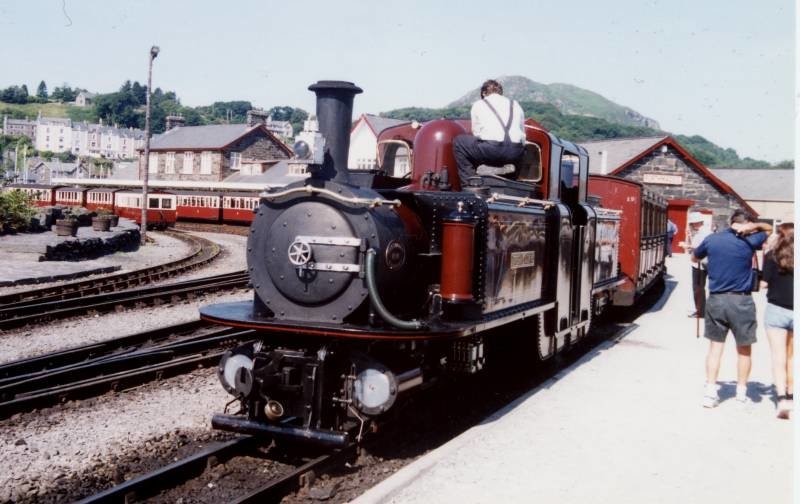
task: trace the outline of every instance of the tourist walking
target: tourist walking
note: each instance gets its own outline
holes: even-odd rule
[[[763,283],[767,288],[767,304],[765,318],[766,335],[771,349],[773,377],[777,398],[778,418],[789,419],[793,404],[793,261],[794,252],[793,239],[794,234],[793,223],[783,223],[778,226],[777,239],[765,256],[763,264]]]
[[[754,222],[754,217],[738,209],[731,217],[731,226],[722,232],[709,235],[693,252],[691,260],[696,263],[708,257],[709,296],[705,313],[705,336],[709,341],[709,348],[706,360],[706,385],[702,405],[708,408],[716,407],[719,402],[717,381],[721,358],[728,331],[732,332],[736,342],[737,354],[737,377],[736,400],[743,403],[747,401],[747,382],[751,369],[751,345],[756,342],[756,309],[751,295],[752,285],[752,261],[754,253],[762,247],[772,229],[769,224]]]

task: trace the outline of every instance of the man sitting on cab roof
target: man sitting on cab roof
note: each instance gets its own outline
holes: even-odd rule
[[[471,109],[472,135],[458,135],[453,142],[453,150],[462,187],[466,186],[469,178],[476,175],[476,167],[482,164],[493,166],[500,166],[517,163],[525,151],[524,115],[523,110],[517,102],[503,96],[503,89],[501,84],[495,80],[487,80],[481,87],[481,100],[475,102]]]

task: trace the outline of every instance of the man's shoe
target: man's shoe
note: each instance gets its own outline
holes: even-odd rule
[[[719,398],[715,395],[709,395],[704,395],[702,404],[704,408],[714,408],[718,406],[719,402]]]
[[[718,386],[715,384],[706,384],[702,404],[704,408],[713,408],[719,405]]]
[[[778,409],[777,418],[782,419],[790,419],[793,403],[792,405],[793,401],[785,396],[780,396],[778,403]]]
[[[736,394],[735,398],[738,403],[742,404],[746,404],[750,402],[750,400],[747,395],[747,390],[746,386],[737,386],[736,390]]]
[[[697,312],[693,312],[687,315],[689,316],[687,317],[692,318],[697,318],[698,316]]]

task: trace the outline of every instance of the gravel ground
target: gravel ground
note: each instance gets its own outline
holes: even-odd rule
[[[219,384],[214,368],[210,368],[117,394],[18,415],[0,422],[0,461],[5,469],[0,474],[0,502],[72,500],[130,478],[197,450],[204,442],[228,436],[210,432],[210,417],[230,399]],[[183,445],[191,445],[188,450],[178,451]]]
[[[153,469],[194,452],[210,441],[230,438],[228,434],[210,431],[210,415],[221,410],[230,398],[219,385],[214,369],[202,369],[189,374],[116,394],[18,415],[0,422],[0,462],[8,469],[0,473],[0,502],[52,502],[76,499]],[[197,319],[199,307],[209,303],[233,301],[252,297],[251,292],[242,290],[234,293],[212,294],[177,304],[72,319],[0,333],[0,363],[130,334],[153,328]],[[206,276],[244,269],[244,237],[212,233],[196,233],[218,243],[223,247],[223,253],[210,265],[177,280]],[[166,261],[189,251],[179,240],[158,234],[156,246],[145,247],[138,253],[142,255],[127,262],[129,269]]]
[[[163,282],[165,284],[226,273],[242,271],[246,269],[246,245],[247,237],[243,236],[219,233],[196,232],[192,231],[190,234],[200,237],[205,238],[218,244],[221,248],[220,254],[208,265],[186,274]]]
[[[116,273],[139,269],[176,260],[185,256],[191,251],[190,246],[182,241],[163,233],[149,231],[148,236],[154,241],[132,252],[119,252],[92,260],[80,261],[80,265],[87,270],[109,266],[122,266]],[[0,260],[13,262],[15,268],[28,269],[33,272],[31,276],[45,275],[54,262],[38,262],[38,254],[3,253],[0,246]],[[0,288],[0,295],[43,287],[57,285],[61,282],[24,285]],[[91,277],[87,276],[75,280],[83,280]]]
[[[181,323],[197,319],[199,307],[211,303],[234,301],[251,298],[252,292],[242,290],[228,294],[211,294],[178,304],[95,315],[91,318],[82,317],[53,322],[47,325],[26,327],[0,332],[0,362],[7,362],[90,343],[106,340],[163,326]],[[222,253],[207,266],[163,283],[171,283],[244,269],[246,237],[213,233],[195,233],[221,245]],[[167,260],[164,255],[169,248],[177,248],[176,244],[185,247],[183,242],[162,234],[157,238],[166,245],[152,248],[161,252],[162,262]]]
[[[213,303],[236,301],[253,297],[250,291],[240,290],[232,293],[220,294],[211,294],[180,303],[140,309],[135,309],[57,321],[44,325],[19,328],[0,333],[0,363],[11,361],[77,346],[103,341],[160,327],[197,320],[200,306]]]

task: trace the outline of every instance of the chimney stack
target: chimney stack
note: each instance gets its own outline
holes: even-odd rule
[[[328,150],[321,172],[315,178],[333,179],[338,182],[347,183],[349,179],[347,171],[347,164],[352,122],[352,113],[354,96],[364,91],[350,82],[338,81],[319,81],[307,88],[316,94],[316,114],[319,125],[319,131],[324,136]]]
[[[165,118],[165,130],[168,131],[176,127],[184,126],[185,120],[182,116],[178,115],[170,115]]]
[[[250,109],[246,114],[246,123],[248,127],[252,127],[259,124],[266,125],[269,118],[269,113],[262,109]]]

